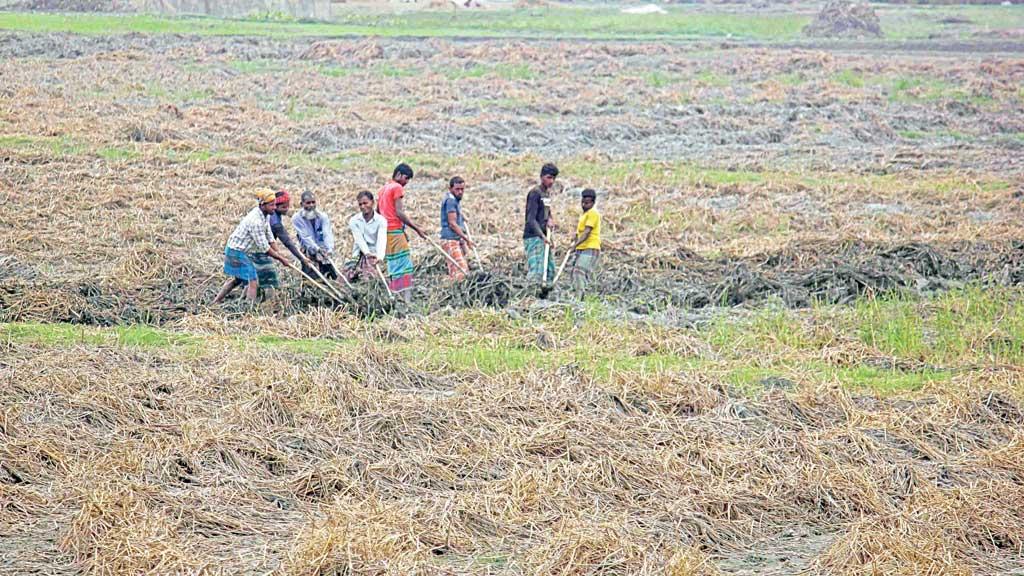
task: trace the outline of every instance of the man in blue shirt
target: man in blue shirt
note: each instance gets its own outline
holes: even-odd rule
[[[461,209],[461,203],[465,188],[465,183],[463,178],[456,176],[449,181],[449,189],[442,201],[440,215],[440,229],[441,247],[453,259],[447,261],[449,278],[454,281],[462,280],[468,267],[467,258],[468,250],[474,246],[465,231],[465,222]]]

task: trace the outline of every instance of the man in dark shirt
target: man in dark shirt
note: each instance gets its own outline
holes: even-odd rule
[[[301,252],[293,241],[290,235],[284,226],[283,217],[288,214],[290,207],[290,196],[285,190],[280,190],[275,193],[275,210],[268,218],[273,236],[276,240],[280,241],[297,260],[305,266],[312,266],[310,260],[304,255]]]
[[[550,212],[550,197],[553,185],[559,173],[558,167],[551,163],[546,163],[542,168],[540,174],[540,184],[528,191],[525,213],[525,225],[523,234],[527,265],[527,278],[533,280],[539,279],[545,281],[552,279],[554,275],[555,269],[553,258],[547,257],[547,267],[545,271],[544,258],[545,247],[550,247],[550,240],[548,234],[548,228],[555,228],[555,224]]]

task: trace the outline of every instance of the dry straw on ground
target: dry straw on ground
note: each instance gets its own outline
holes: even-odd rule
[[[857,397],[833,386],[742,397],[697,373],[630,375],[600,386],[570,365],[549,373],[527,371],[492,377],[470,373],[444,378],[402,364],[372,349],[339,349],[316,361],[279,352],[268,364],[266,352],[211,341],[200,355],[166,349],[50,348],[7,344],[4,363],[11,378],[0,394],[5,413],[0,456],[3,533],[13,542],[18,570],[73,564],[92,574],[270,571],[283,574],[387,573],[715,574],[719,565],[737,567],[751,546],[827,574],[995,574],[1022,561],[1021,410],[1008,395],[979,389],[967,379],[954,392],[918,402]]]

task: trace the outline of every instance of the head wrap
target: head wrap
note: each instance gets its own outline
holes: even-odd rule
[[[272,190],[266,189],[258,189],[255,194],[260,204],[275,203],[275,194]]]
[[[290,205],[290,197],[288,191],[281,190],[276,193],[276,204],[283,204]]]

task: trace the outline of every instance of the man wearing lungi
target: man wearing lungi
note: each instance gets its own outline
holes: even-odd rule
[[[549,255],[546,271],[543,265],[545,246],[550,246],[550,240],[548,236],[548,228],[556,228],[550,209],[551,191],[559,172],[558,168],[554,164],[548,163],[543,165],[540,175],[540,183],[528,192],[526,203],[525,218],[525,224],[523,236],[527,265],[527,279],[546,281],[553,279],[555,268],[553,260]]]
[[[441,248],[453,259],[447,262],[449,278],[453,281],[462,280],[465,276],[464,270],[468,270],[467,256],[469,250],[473,245],[465,232],[465,223],[461,209],[461,203],[465,188],[465,183],[463,178],[456,176],[449,180],[449,189],[441,203],[440,224],[440,230]]]
[[[386,257],[388,223],[384,216],[374,211],[374,195],[368,191],[360,191],[356,198],[360,210],[349,219],[348,225],[353,237],[354,243],[351,259],[345,266],[345,273],[349,281],[355,281],[360,278],[371,279],[377,273],[375,269],[380,261],[384,261]]]
[[[576,241],[573,248],[575,252],[572,275],[574,289],[578,297],[582,297],[588,284],[598,266],[601,247],[600,233],[601,229],[601,217],[595,207],[596,199],[596,192],[592,189],[585,189],[581,194],[581,207],[583,212],[579,219],[576,234]]]
[[[410,228],[422,238],[426,238],[425,233],[406,215],[403,202],[405,185],[413,178],[413,171],[407,164],[403,163],[397,166],[393,172],[392,180],[378,192],[378,211],[387,220],[386,260],[389,278],[389,286],[392,292],[401,294],[406,302],[410,301],[414,270],[406,228]]]
[[[264,289],[268,297],[272,295],[272,289],[280,285],[271,259],[287,264],[286,258],[275,250],[272,244],[274,239],[268,219],[277,206],[274,191],[262,190],[256,193],[259,205],[248,212],[229,237],[225,249],[224,271],[229,277],[212,303],[220,303],[236,287],[246,283],[245,296],[251,302],[255,302],[258,289]]]

